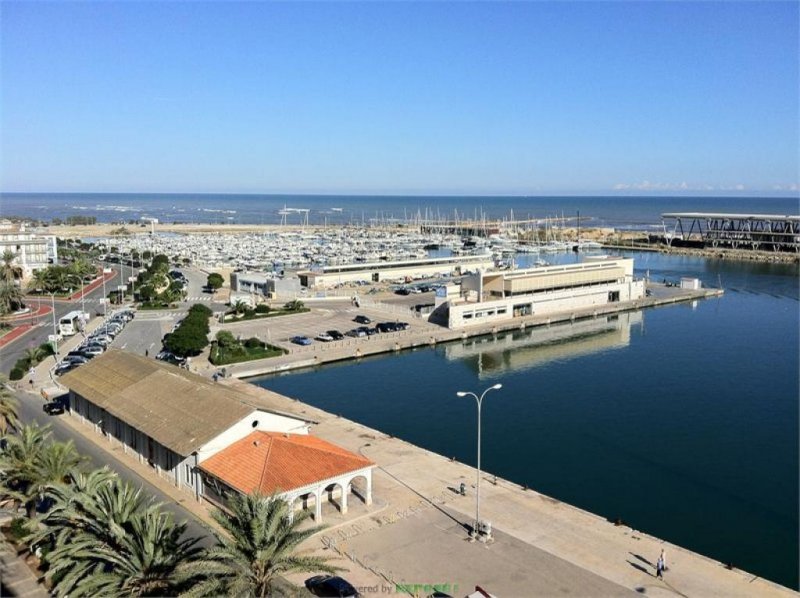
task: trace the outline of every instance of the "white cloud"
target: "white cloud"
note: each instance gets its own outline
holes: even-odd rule
[[[683,181],[678,183],[674,182],[653,182],[646,180],[636,183],[619,183],[613,186],[613,190],[618,191],[642,191],[646,192],[657,191],[663,192],[678,191],[682,192],[687,191],[702,191],[706,192],[715,191],[746,191],[746,185],[739,183],[732,185],[712,185],[705,183],[690,183]],[[775,190],[780,190],[776,186]]]
[[[707,191],[714,190],[714,187],[706,184],[700,185],[690,184],[685,181],[679,183],[663,182],[651,182],[646,180],[639,183],[619,183],[614,185],[613,189],[619,191],[627,190],[640,191],[695,191],[700,190]]]
[[[792,184],[780,185],[773,185],[772,189],[775,191],[786,191],[795,192],[800,191],[800,184],[796,183],[790,183]]]

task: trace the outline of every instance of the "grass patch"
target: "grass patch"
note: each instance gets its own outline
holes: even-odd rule
[[[141,303],[138,305],[138,309],[143,311],[150,310],[175,309],[179,308],[177,304],[162,303],[158,302],[156,303]]]
[[[223,342],[215,342],[209,354],[209,360],[213,365],[220,366],[243,362],[280,356],[289,353],[285,349],[259,341],[258,339],[252,338],[245,341],[231,341],[228,336]]]

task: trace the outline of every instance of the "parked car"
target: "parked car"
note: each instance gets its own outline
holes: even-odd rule
[[[357,328],[357,330],[362,331],[367,336],[371,336],[375,334],[376,334],[377,330],[373,327],[362,326]]]
[[[56,367],[54,371],[56,376],[60,376],[78,367],[81,364],[76,363],[64,362],[60,362]]]
[[[46,414],[51,415],[60,415],[65,413],[65,407],[63,403],[59,401],[53,401],[47,403],[43,405],[43,410]]]
[[[290,338],[290,341],[295,344],[306,346],[312,344],[312,340],[305,336],[300,335],[296,336]]]
[[[90,355],[94,357],[104,354],[105,348],[98,344],[91,344],[89,345],[83,345],[79,347],[79,351],[84,355],[88,356]]]
[[[351,337],[357,338],[362,337],[366,337],[367,335],[365,331],[360,328],[356,328],[358,329],[353,329],[346,332],[345,335]]]
[[[371,323],[371,319],[369,317],[362,315],[358,315],[352,320],[354,321],[361,324],[369,324]]]
[[[62,363],[72,363],[83,364],[88,363],[89,359],[86,356],[69,354],[63,358]]]
[[[94,344],[98,344],[105,347],[109,346],[113,342],[113,338],[110,336],[102,334],[94,334],[87,339],[90,343]]]
[[[377,324],[376,323],[376,327],[377,332],[381,333],[396,332],[397,328],[394,322],[382,322]]]
[[[305,581],[305,586],[312,594],[322,597],[358,597],[360,595],[353,585],[339,576],[319,575],[310,578]]]
[[[336,330],[328,330],[326,333],[330,336],[331,336],[333,340],[340,340],[344,338],[344,336],[340,331]]]
[[[186,359],[178,356],[167,350],[163,350],[157,354],[155,358],[158,360],[162,361],[176,365],[182,366],[186,363]]]
[[[334,340],[332,336],[329,334],[324,332],[319,334],[315,337],[315,340],[317,340],[325,342],[330,342]]]
[[[395,293],[399,295],[408,295],[412,292],[407,288],[403,287],[395,290]]]

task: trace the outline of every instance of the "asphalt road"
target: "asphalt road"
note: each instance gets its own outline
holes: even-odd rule
[[[18,359],[22,357],[26,349],[36,347],[47,341],[49,335],[53,333],[53,314],[48,314],[33,322],[39,325],[23,336],[4,347],[0,356],[0,372],[7,374],[11,369]],[[46,296],[41,299],[41,303],[55,305],[55,321],[68,312],[85,306],[85,311],[93,315],[97,313],[98,309],[102,309],[100,300],[104,297],[102,284],[98,288],[84,294],[83,301],[79,298],[75,301],[53,300]],[[114,270],[115,278],[106,282],[105,287],[107,293],[121,284],[121,275],[118,268]],[[127,277],[131,274],[126,272]]]
[[[149,483],[147,479],[130,469],[123,463],[81,435],[76,433],[60,419],[69,415],[49,416],[42,411],[43,400],[37,396],[24,392],[17,392],[16,396],[20,403],[19,412],[20,419],[26,423],[36,422],[41,426],[50,425],[54,439],[61,441],[72,439],[78,452],[88,458],[90,467],[101,467],[106,465],[119,474],[120,478],[137,487],[141,487],[158,502],[163,503],[162,508],[172,514],[176,522],[185,521],[187,524],[186,535],[200,539],[200,546],[208,546],[213,544],[213,536],[210,531],[199,519],[176,503],[171,498]]]

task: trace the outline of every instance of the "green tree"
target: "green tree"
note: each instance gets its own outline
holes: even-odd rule
[[[159,254],[154,257],[152,262],[151,267],[154,271],[158,270],[162,270],[166,271],[169,270],[169,258],[163,254]]]
[[[184,538],[186,524],[174,524],[171,516],[144,498],[142,491],[122,482],[106,468],[77,476],[71,483],[52,487],[48,494],[53,503],[52,508],[37,521],[38,527],[27,539],[32,542],[46,542],[51,538],[54,548],[44,557],[49,566],[48,575],[57,596],[162,596],[175,595],[191,587],[195,574],[188,570],[190,562],[199,552],[194,538]]]
[[[207,286],[215,290],[216,290],[222,287],[224,283],[224,278],[218,273],[210,273],[207,278]]]
[[[234,497],[229,502],[229,512],[218,510],[212,511],[212,516],[225,533],[214,532],[217,542],[216,546],[206,549],[203,558],[192,566],[193,570],[205,575],[205,579],[188,592],[185,596],[254,596],[261,598],[269,596],[273,582],[278,575],[295,572],[326,572],[333,573],[341,569],[330,565],[329,559],[298,552],[297,546],[323,528],[317,526],[300,531],[299,527],[308,514],[291,519],[288,504],[280,498],[254,494]]]
[[[24,306],[22,292],[19,286],[13,281],[9,281],[5,279],[0,279],[0,315],[8,313]]]
[[[303,302],[296,299],[290,302],[289,302],[284,305],[284,309],[291,311],[300,311],[305,307]]]
[[[235,314],[239,315],[245,312],[248,308],[248,304],[242,299],[237,299],[233,302],[232,307]]]
[[[30,518],[34,515],[38,504],[44,499],[46,490],[54,485],[67,482],[84,459],[79,455],[74,446],[73,441],[46,443],[35,460],[33,468],[28,475],[24,490],[21,494]]]
[[[14,435],[6,436],[4,440],[5,445],[0,454],[0,484],[4,496],[13,500],[17,503],[25,502],[30,481],[35,477],[34,472],[49,435],[47,428],[40,428],[36,423],[29,425],[23,425]]]
[[[234,336],[230,331],[222,330],[217,332],[216,339],[219,346],[223,348],[227,348],[238,344],[238,342]]]
[[[0,374],[0,439],[4,436],[11,430],[16,429],[19,423],[18,414],[18,402],[13,396],[11,392],[6,385],[6,379],[4,375]]]
[[[34,366],[41,362],[44,358],[48,356],[48,354],[41,345],[36,347],[29,348],[24,351],[24,358],[28,363],[29,367]]]
[[[0,266],[2,269],[2,277],[6,282],[13,283],[15,279],[20,278],[22,271],[20,267],[15,265],[14,262],[17,257],[15,253],[9,250],[4,250],[0,259],[2,263]]]

